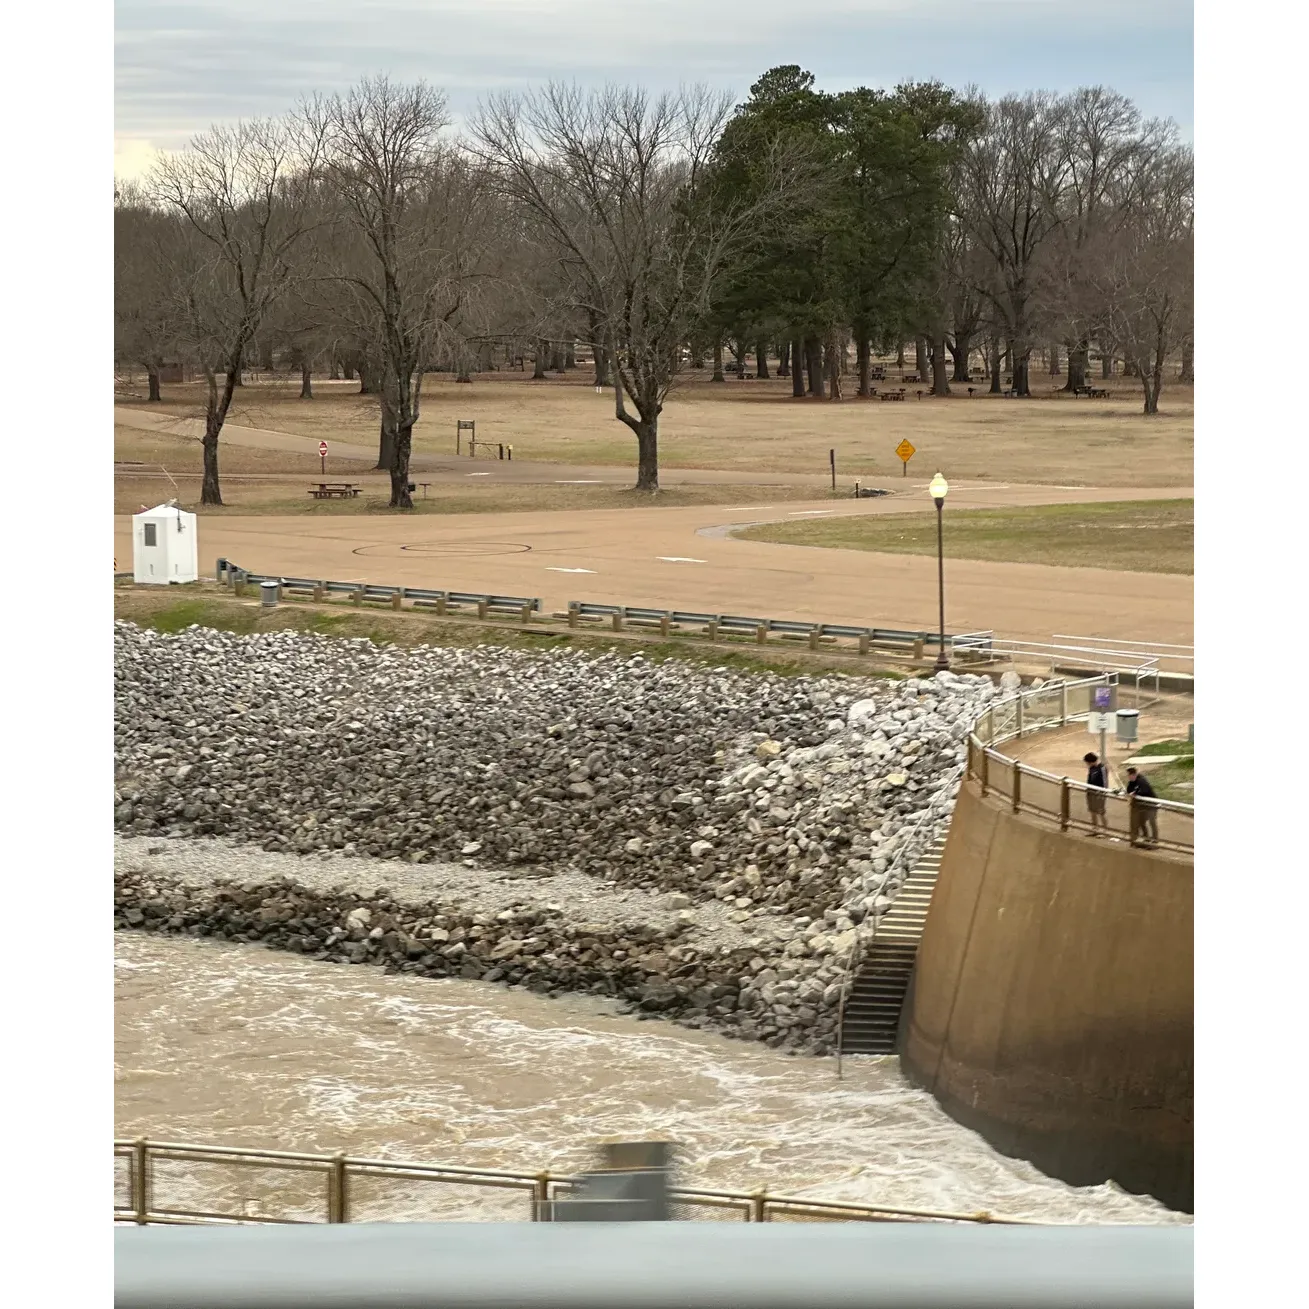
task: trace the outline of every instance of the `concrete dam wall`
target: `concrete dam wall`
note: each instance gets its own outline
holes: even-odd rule
[[[904,1072],[933,1094],[951,1116],[985,1136],[995,1146],[1077,1186],[1113,1180],[1130,1191],[1151,1194],[1174,1208],[1190,1210],[1193,1202],[1193,862],[1067,832],[1013,810],[969,780],[961,787],[904,1014],[900,1039]]]

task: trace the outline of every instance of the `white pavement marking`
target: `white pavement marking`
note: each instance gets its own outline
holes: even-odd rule
[[[481,477],[490,476],[491,472],[473,472],[465,475],[469,477]]]
[[[556,479],[554,484],[573,485],[583,485],[604,484],[604,479]]]
[[[684,562],[702,564],[707,563],[707,561],[700,559],[685,557],[667,557],[659,556],[656,560],[666,562]]]
[[[596,570],[592,570],[585,568],[573,568],[553,566],[547,566],[546,571],[555,571],[563,573],[580,574],[594,574]]]
[[[817,510],[813,511],[791,511],[787,516],[817,516],[830,514],[832,510]]]

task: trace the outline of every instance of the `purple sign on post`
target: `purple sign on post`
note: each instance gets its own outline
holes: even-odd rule
[[[1100,711],[1108,711],[1111,706],[1111,688],[1106,686],[1094,688],[1093,695],[1094,699],[1093,701],[1095,710]]]

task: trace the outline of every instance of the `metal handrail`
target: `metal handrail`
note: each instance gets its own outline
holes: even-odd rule
[[[386,1177],[404,1180],[456,1181],[468,1185],[530,1191],[531,1221],[541,1221],[550,1201],[576,1187],[582,1179],[572,1176],[554,1176],[547,1171],[531,1173],[325,1154],[115,1138],[114,1157],[129,1159],[127,1205],[115,1205],[115,1222],[148,1225],[306,1224],[325,1220],[258,1213],[226,1213],[216,1208],[155,1207],[152,1192],[152,1165],[159,1161],[233,1164],[317,1174],[329,1181],[324,1210],[328,1223],[352,1222],[349,1198],[350,1177]],[[816,1220],[954,1222],[1029,1225],[1032,1220],[999,1216],[986,1211],[967,1214],[900,1206],[867,1205],[794,1196],[773,1196],[764,1188],[753,1191],[724,1191],[671,1187],[668,1196],[674,1204],[735,1210],[745,1222],[772,1222],[775,1215]]]
[[[1016,794],[1010,797],[1015,812],[1027,812],[1058,821],[1062,830],[1089,828],[1090,824],[1074,817],[1070,800],[1071,794],[1103,791],[1106,801],[1119,802],[1123,796],[1106,788],[1094,788],[1070,778],[1057,776],[1002,754],[995,746],[1029,733],[1086,719],[1090,711],[1068,713],[1068,691],[1086,686],[1111,684],[1117,678],[1111,673],[1099,677],[1055,684],[1047,683],[1040,688],[1024,690],[990,703],[974,722],[968,738],[967,776],[978,781],[985,796],[992,789],[990,764],[994,762],[1012,771],[1017,781]],[[1061,712],[1057,720],[1026,723],[1023,708],[1029,703],[1048,696],[1055,689],[1061,692]],[[1026,796],[1020,783],[1023,776],[1058,785],[1060,789],[1060,805],[1057,812]],[[1146,804],[1157,813],[1173,813],[1182,818],[1194,819],[1194,805],[1162,799],[1135,801],[1128,797],[1128,803]],[[1162,837],[1156,841],[1156,847],[1186,853],[1194,853],[1194,841]],[[1013,730],[996,732],[996,713],[1015,706]]]
[[[845,1008],[854,979],[861,964],[865,945],[870,945],[875,941],[877,929],[889,908],[875,915],[871,932],[862,934],[856,929],[842,978],[838,1014],[836,1039],[837,1077],[841,1078],[843,1069],[843,1033]],[[904,861],[913,845],[913,836],[923,824],[937,816],[938,806],[948,791],[952,800],[957,790],[957,782],[967,765],[967,760],[950,773],[927,806],[922,810],[908,830],[908,834],[886,870],[887,880]]]

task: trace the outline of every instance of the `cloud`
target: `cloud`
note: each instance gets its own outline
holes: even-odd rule
[[[934,76],[954,86],[974,81],[993,94],[1041,86],[1056,90],[1103,82],[1134,97],[1147,113],[1174,116],[1189,133],[1192,89],[1191,6],[1176,0],[1102,0],[1089,12],[1057,0],[867,0],[758,0],[739,8],[707,7],[699,0],[612,0],[597,6],[554,0],[351,0],[226,0],[181,4],[174,0],[119,0],[116,9],[116,133],[124,167],[138,167],[153,147],[175,148],[216,121],[281,113],[309,92],[342,90],[363,75],[385,72],[400,80],[424,79],[447,90],[455,115],[467,114],[487,91],[558,79],[637,82],[659,89],[701,80],[743,96],[761,72],[779,63],[800,63],[828,90]]]

